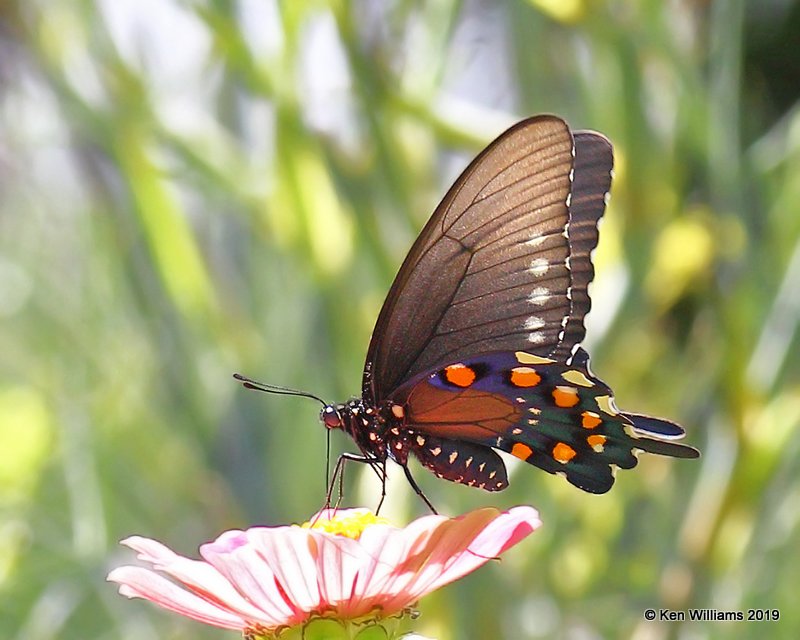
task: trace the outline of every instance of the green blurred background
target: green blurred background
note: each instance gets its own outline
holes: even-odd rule
[[[596,128],[613,140],[618,158],[613,197],[602,229],[588,338],[595,371],[614,387],[620,407],[678,419],[705,456],[698,462],[646,457],[605,496],[590,496],[536,469],[514,465],[510,490],[495,496],[416,474],[433,502],[450,515],[483,505],[534,504],[545,526],[501,561],[423,601],[417,630],[440,640],[516,638],[795,638],[800,628],[800,437],[800,364],[797,329],[800,312],[800,2],[789,0],[577,0],[386,2],[222,0],[36,0],[0,3],[0,639],[236,638],[117,595],[104,575],[134,557],[116,542],[133,533],[155,537],[187,555],[224,529],[305,520],[322,504],[325,478],[325,437],[314,402],[245,392],[230,377],[234,370],[340,401],[357,392],[371,327],[405,251],[452,180],[478,150],[515,119],[540,112],[560,113],[576,128]],[[781,609],[779,623],[644,622],[644,608]],[[385,513],[400,524],[426,511],[394,468]],[[379,483],[369,474],[350,474],[347,503],[377,506]],[[339,435],[334,451],[354,449]]]

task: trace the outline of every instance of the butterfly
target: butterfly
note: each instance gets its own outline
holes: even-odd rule
[[[633,468],[641,451],[678,458],[698,458],[698,450],[675,442],[686,434],[681,426],[666,420],[618,410],[611,389],[591,372],[588,353],[580,346],[585,333],[584,318],[590,309],[588,287],[595,273],[590,256],[598,242],[598,223],[606,207],[613,166],[612,146],[602,134],[586,131],[572,132],[565,121],[550,114],[526,118],[503,133],[474,159],[450,188],[411,248],[396,277],[377,319],[365,361],[361,397],[339,404],[322,403],[321,420],[327,429],[347,432],[361,452],[340,457],[337,471],[346,459],[369,463],[384,480],[387,459],[399,463],[415,491],[433,508],[409,472],[411,456],[439,478],[496,492],[508,486],[507,469],[497,449],[566,480],[584,491],[601,495],[612,487],[616,468]],[[237,375],[249,388],[312,395],[283,388],[265,386]]]

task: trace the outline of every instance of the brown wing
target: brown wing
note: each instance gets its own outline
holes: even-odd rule
[[[522,349],[544,356],[558,349],[572,304],[569,295],[571,279],[568,263],[570,249],[566,231],[569,215],[567,201],[571,191],[573,160],[573,138],[565,121],[553,116],[538,116],[518,123],[495,140],[473,161],[453,185],[417,239],[392,286],[373,333],[364,372],[364,396],[379,402],[405,381],[444,362],[453,362],[482,352]]]
[[[575,134],[575,157],[572,190],[570,198],[568,236],[570,248],[571,310],[558,345],[549,356],[562,362],[570,357],[575,346],[583,340],[585,334],[584,317],[590,311],[591,303],[588,293],[588,287],[594,276],[591,254],[598,244],[598,223],[604,212],[611,184],[613,163],[613,151],[611,143],[599,133],[580,131]]]

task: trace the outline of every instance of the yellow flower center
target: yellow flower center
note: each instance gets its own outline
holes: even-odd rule
[[[386,518],[380,517],[367,510],[351,510],[341,512],[337,512],[329,519],[319,518],[313,521],[303,523],[301,526],[305,528],[319,530],[335,535],[339,535],[353,539],[358,539],[367,527],[377,524],[390,524]]]

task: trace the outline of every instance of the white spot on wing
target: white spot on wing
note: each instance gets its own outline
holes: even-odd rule
[[[549,263],[546,259],[542,258],[536,258],[531,261],[528,270],[532,275],[538,277],[542,276],[547,273],[550,267]]]
[[[569,366],[572,366],[573,360],[576,353],[581,347],[581,343],[576,343],[572,348],[569,356],[566,360],[566,364]]]
[[[539,344],[545,341],[545,337],[542,333],[538,332],[533,332],[528,335],[528,342],[535,344]]]
[[[537,234],[532,237],[524,243],[527,245],[535,248],[541,246],[545,241],[547,236]]]
[[[536,330],[541,328],[545,326],[546,322],[542,318],[535,316],[531,316],[525,320],[524,329],[531,330]]]
[[[549,293],[547,288],[543,287],[535,287],[531,293],[528,298],[528,302],[534,305],[539,306],[545,305],[551,297]]]

